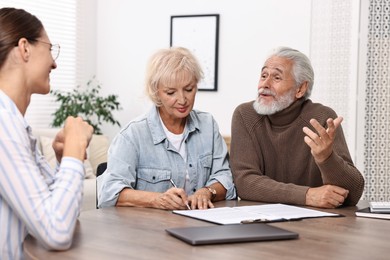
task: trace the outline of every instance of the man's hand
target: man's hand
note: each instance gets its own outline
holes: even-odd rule
[[[338,117],[334,120],[330,118],[327,121],[328,128],[326,129],[320,125],[320,124],[317,120],[313,119],[310,120],[310,123],[318,133],[318,135],[307,127],[303,127],[303,131],[306,135],[304,138],[305,143],[311,148],[311,152],[316,162],[320,163],[324,161],[329,158],[333,151],[333,144],[336,134],[336,130],[340,125],[343,120],[343,117]]]
[[[324,185],[324,186],[313,188],[309,188],[306,194],[306,205],[309,206],[324,208],[335,208],[341,206],[348,195],[349,191],[340,187],[333,185]]]

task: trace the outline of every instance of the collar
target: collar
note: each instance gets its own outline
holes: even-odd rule
[[[267,116],[272,125],[279,126],[281,126],[288,125],[294,121],[301,113],[302,108],[306,100],[304,98],[300,98],[292,103],[290,106],[274,114],[270,115]]]
[[[151,133],[153,139],[153,143],[156,144],[163,142],[167,137],[163,129],[162,123],[161,123],[159,114],[158,109],[157,107],[153,107],[150,111],[147,116],[147,123],[151,132]],[[185,131],[184,135],[184,139],[187,139],[188,135],[193,132],[199,130],[199,121],[196,115],[196,113],[193,109],[187,117]]]
[[[16,119],[20,121],[26,130],[31,131],[31,128],[21,113],[18,109],[16,105],[12,99],[5,93],[1,90],[0,91],[0,109],[3,110],[3,109],[14,115]]]

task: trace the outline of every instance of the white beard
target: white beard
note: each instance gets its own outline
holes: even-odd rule
[[[260,95],[261,93],[265,93],[274,97],[275,97],[276,94],[270,90],[262,89],[260,89],[258,93],[259,93],[257,98],[253,104],[253,107],[258,114],[265,115],[271,115],[284,109],[291,105],[295,100],[295,88],[292,88],[291,90],[284,95],[278,98],[277,98],[269,104],[265,104],[263,100]]]

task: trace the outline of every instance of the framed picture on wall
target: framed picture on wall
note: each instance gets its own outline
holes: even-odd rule
[[[184,47],[190,50],[197,58],[202,68],[204,75],[204,79],[198,83],[198,90],[203,91],[217,91],[218,81],[218,55],[219,33],[219,14],[204,14],[202,15],[181,15],[171,16],[170,41],[170,46]]]

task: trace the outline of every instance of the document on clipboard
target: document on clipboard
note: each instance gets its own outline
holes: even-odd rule
[[[266,223],[298,220],[306,218],[331,217],[338,217],[343,216],[339,214],[326,212],[294,206],[278,203],[280,204],[270,204],[246,206],[213,208],[204,210],[174,210],[173,213],[209,222],[223,225],[234,224],[259,223]]]

